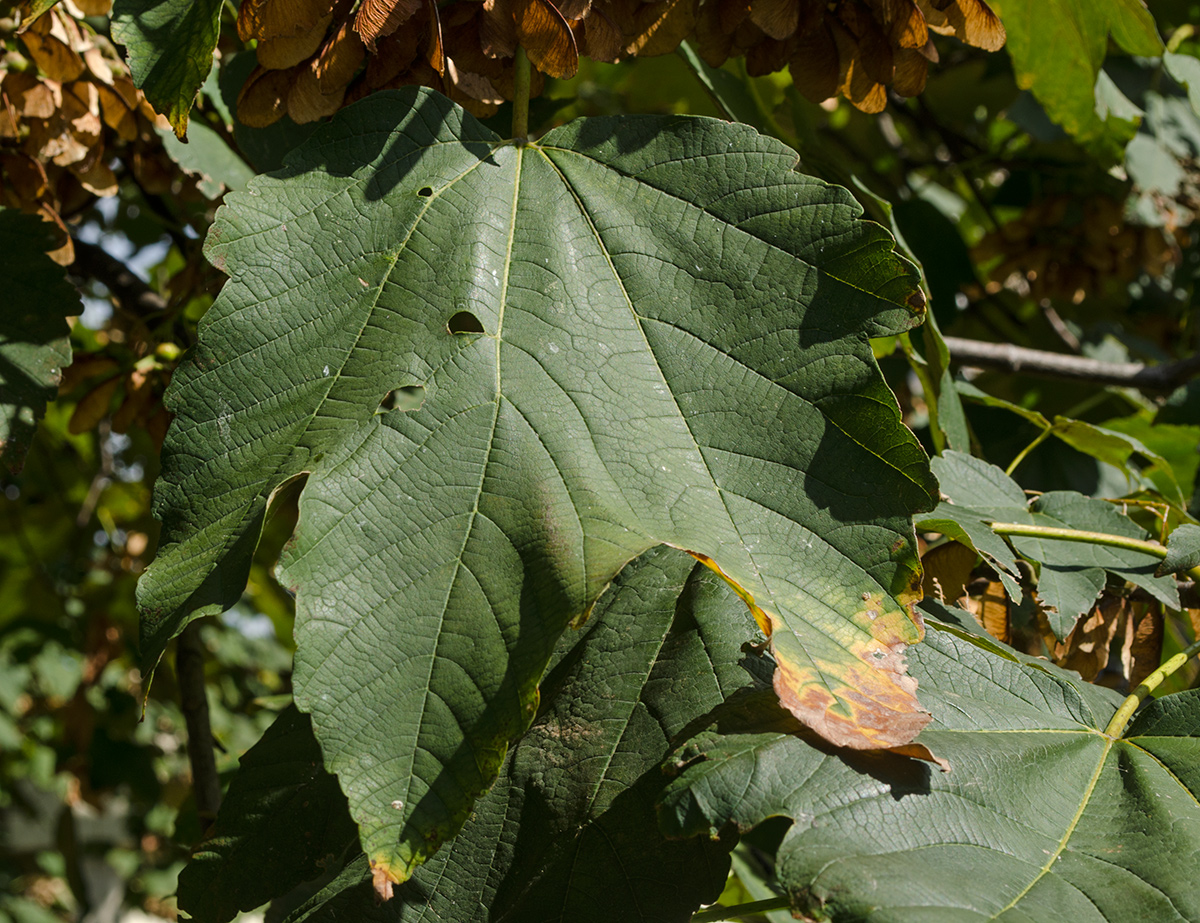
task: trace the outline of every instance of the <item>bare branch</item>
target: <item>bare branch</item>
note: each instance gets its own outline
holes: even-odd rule
[[[197,809],[203,823],[209,823],[214,819],[220,806],[221,794],[220,782],[216,766],[204,677],[204,645],[199,635],[200,623],[193,620],[177,638],[176,659],[176,670],[180,688],[181,704],[187,727],[187,749],[192,770],[193,785]]]
[[[1114,363],[1006,344],[979,341],[947,336],[945,342],[950,351],[952,363],[1032,375],[1138,388],[1143,391],[1168,392],[1200,374],[1200,353],[1175,362],[1149,366],[1139,363]]]

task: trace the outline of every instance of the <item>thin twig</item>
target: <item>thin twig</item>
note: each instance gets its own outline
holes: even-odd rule
[[[221,796],[220,782],[216,766],[204,675],[204,646],[199,635],[200,623],[194,620],[178,636],[176,652],[176,670],[180,688],[181,704],[187,727],[187,748],[192,771],[194,793],[198,812],[202,821],[208,823],[214,819],[220,806]]]
[[[1006,344],[971,340],[955,337],[944,337],[953,363],[1046,377],[1077,380],[1137,388],[1146,391],[1170,391],[1200,374],[1200,352],[1179,361],[1150,366],[1139,363],[1114,363]]]

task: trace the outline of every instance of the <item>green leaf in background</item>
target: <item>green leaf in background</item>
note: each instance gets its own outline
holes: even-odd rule
[[[964,398],[984,405],[1005,409],[1022,417],[1043,431],[1046,435],[1058,438],[1076,450],[1118,469],[1131,481],[1131,486],[1149,486],[1160,492],[1171,503],[1183,505],[1184,497],[1171,465],[1159,454],[1130,434],[1059,415],[1052,421],[1039,412],[986,393],[968,382],[957,381],[957,389]]]
[[[1200,853],[1200,693],[1195,690],[1163,698],[1144,708],[1127,730],[1105,733],[1123,697],[1049,665],[1025,663],[1015,652],[999,656],[959,630],[931,622],[926,642],[911,653],[912,671],[933,697],[934,719],[919,739],[954,766],[948,774],[891,754],[838,755],[805,740],[794,720],[777,710],[772,721],[754,700],[718,709],[709,728],[684,745],[668,764],[677,775],[663,796],[659,813],[668,834],[690,835],[716,831],[732,821],[744,830],[780,813],[795,820],[778,851],[776,873],[798,914],[829,921],[1019,920],[1031,923],[1192,919],[1200,901],[1200,883],[1189,858]]]
[[[1160,575],[1169,575],[1200,566],[1200,527],[1186,522],[1174,529],[1168,537],[1166,542],[1167,554],[1155,572]]]
[[[1085,140],[1096,136],[1104,127],[1097,113],[1096,85],[1110,36],[1119,47],[1131,54],[1156,57],[1163,49],[1153,18],[1140,0],[1092,0],[1083,4],[1069,0],[995,0],[989,3],[1004,23],[1008,36],[1006,48],[1012,59],[1018,85],[1033,92],[1051,118],[1073,135]]]
[[[124,47],[134,82],[141,89],[154,109],[166,117],[181,140],[187,132],[189,112],[199,90],[210,70],[219,32],[222,0],[115,0],[112,15],[112,38]]]
[[[63,368],[70,364],[71,354],[66,317],[81,312],[80,295],[66,278],[65,270],[47,254],[56,247],[54,229],[39,217],[0,207],[0,250],[4,260],[5,307],[0,314],[0,463],[12,471],[20,470],[38,421],[55,395]]]
[[[217,199],[226,189],[241,190],[255,174],[253,169],[232,150],[218,132],[201,122],[194,122],[190,125],[187,144],[181,141],[171,132],[159,129],[158,134],[168,155],[184,171],[198,179],[197,187],[209,199]]]
[[[297,593],[296,704],[311,715],[328,767],[337,773],[378,874],[399,882],[459,828],[536,710],[537,682],[562,630],[585,615],[626,561],[661,543],[692,551],[738,587],[770,634],[779,696],[821,734],[853,746],[889,745],[909,740],[926,721],[898,651],[922,636],[910,606],[920,586],[911,514],[932,504],[929,466],[880,376],[867,337],[900,332],[918,322],[914,272],[844,191],[794,173],[795,153],[747,128],[705,119],[651,117],[576,121],[525,147],[503,142],[435,92],[412,89],[376,95],[342,112],[289,159],[285,174],[254,179],[247,192],[230,194],[208,241],[208,256],[232,277],[202,323],[196,353],[175,374],[168,402],[178,413],[166,445],[155,505],[164,522],[163,545],[141,584],[144,648],[151,662],[191,617],[229,605],[240,594],[270,493],[307,471],[298,529],[281,574]],[[419,409],[389,409],[388,393],[407,386],[425,389]]]
[[[1106,582],[1105,571],[1144,589],[1168,607],[1179,609],[1179,594],[1172,576],[1155,576],[1161,558],[1147,553],[1103,545],[1014,536],[1013,545],[1023,555],[1042,564],[1038,579],[1038,594],[1054,634],[1061,639],[1070,633],[1078,618],[1090,610]],[[1033,500],[1032,507],[1034,525],[1102,533],[1143,540],[1150,536],[1110,503],[1067,491],[1046,492]]]
[[[1200,116],[1200,60],[1189,54],[1167,52],[1162,55],[1163,66],[1169,75],[1188,90],[1188,99],[1194,113]]]
[[[290,921],[380,920],[406,921],[606,923],[612,920],[665,923],[686,921],[701,901],[712,901],[726,880],[728,846],[703,838],[668,840],[659,833],[653,804],[665,781],[659,768],[676,734],[738,690],[754,685],[742,647],[755,628],[747,608],[723,581],[680,551],[660,547],[645,554],[621,573],[581,631],[564,634],[542,684],[541,709],[533,725],[510,752],[495,786],[479,800],[463,831],[378,907],[367,862],[356,849],[326,869],[332,880],[291,914]],[[337,852],[344,839],[328,836],[320,820],[334,809],[350,817],[333,777],[322,772],[323,788],[305,787],[303,811],[272,793],[272,785],[288,785],[294,771],[288,759],[297,748],[274,741],[276,782],[248,757],[233,784],[237,793],[258,798],[222,809],[253,814],[262,833],[238,846],[283,855],[291,843],[321,843]],[[240,907],[250,906],[269,868],[248,863],[227,867],[221,879],[208,867],[235,838],[222,833],[219,819],[218,834],[181,877],[181,908],[207,923],[225,923],[236,909],[218,890],[248,888]],[[320,754],[305,717],[287,719],[307,754]],[[204,874],[192,872],[197,860],[205,865]],[[762,663],[762,675],[769,678],[770,664]],[[219,899],[223,912],[209,911]],[[311,755],[300,761],[306,773]],[[228,863],[238,854],[226,849]]]

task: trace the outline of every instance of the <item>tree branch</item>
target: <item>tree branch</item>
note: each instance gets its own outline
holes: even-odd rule
[[[187,726],[187,749],[192,770],[193,786],[199,816],[204,823],[210,823],[216,816],[221,800],[220,782],[216,766],[204,677],[204,646],[199,636],[200,622],[192,621],[179,636],[176,649],[176,672],[180,688],[181,706]]]
[[[74,238],[75,261],[71,268],[74,275],[91,277],[105,285],[123,308],[138,315],[164,311],[167,307],[166,301],[122,262],[109,254],[100,246]]]
[[[1200,352],[1179,361],[1150,366],[1139,363],[1114,363],[1006,344],[977,341],[954,337],[944,337],[953,363],[1032,375],[1138,388],[1145,391],[1168,392],[1200,374]]]

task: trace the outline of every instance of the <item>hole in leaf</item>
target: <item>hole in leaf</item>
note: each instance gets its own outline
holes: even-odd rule
[[[402,386],[387,393],[381,401],[377,412],[381,413],[392,410],[398,410],[405,412],[416,410],[422,405],[425,397],[425,390],[423,386]]]
[[[431,197],[433,194],[433,188],[429,186],[425,186],[418,190],[418,195],[422,197]]]
[[[453,334],[466,333],[485,333],[484,327],[478,318],[469,311],[459,311],[451,317],[447,325],[449,332]]]

